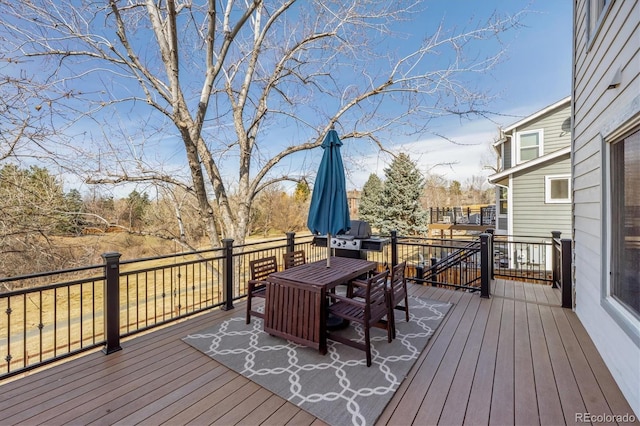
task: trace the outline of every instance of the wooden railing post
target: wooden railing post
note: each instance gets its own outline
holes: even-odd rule
[[[485,298],[490,298],[491,267],[492,257],[492,235],[487,233],[480,234],[481,247],[480,245],[481,263],[481,292],[480,297]]]
[[[287,243],[286,244],[286,252],[289,253],[295,251],[295,232],[286,232]]]
[[[490,239],[491,243],[490,248],[490,254],[489,252],[490,258],[489,264],[490,270],[490,278],[492,281],[495,277],[494,251],[494,241],[495,229],[488,229],[487,228],[486,233],[490,234],[491,238]]]
[[[103,349],[104,354],[110,354],[121,350],[120,341],[120,313],[119,280],[119,263],[120,253],[112,252],[101,254],[105,262],[105,282],[103,299],[104,301],[104,333],[106,340],[106,345]]]
[[[562,232],[556,231],[552,231],[552,279],[554,288],[560,288],[561,292],[561,304],[563,308],[573,308],[571,269],[572,263],[572,243],[571,239],[564,239],[560,238]]]
[[[393,230],[391,233],[391,270],[398,262],[397,244],[398,242],[397,231]]]
[[[435,266],[438,261],[437,257],[432,257],[431,260],[431,272],[430,277],[431,285],[435,287],[436,286],[437,278],[436,270]]]
[[[424,278],[424,264],[422,263],[418,263],[416,266],[416,279],[419,280],[423,280]]]
[[[562,290],[561,288],[562,304],[562,308],[573,308],[572,293],[571,267],[572,261],[571,243],[572,243],[571,239],[561,239],[561,270]]]
[[[560,282],[561,277],[559,273],[560,271],[561,247],[560,240],[561,232],[557,231],[552,231],[552,288],[559,288],[561,283]]]
[[[233,303],[233,239],[223,239],[222,241],[224,246],[225,260],[223,264],[223,304],[221,307],[222,310],[230,310],[234,308]]]

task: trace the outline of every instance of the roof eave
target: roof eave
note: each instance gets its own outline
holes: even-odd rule
[[[501,172],[488,176],[488,182],[495,185],[497,181],[499,181],[512,174],[523,171],[528,169],[545,163],[552,160],[563,156],[571,153],[571,147],[569,146],[553,152],[544,156],[539,157],[536,159],[525,162],[527,163],[522,163],[514,167],[504,170]]]
[[[570,104],[571,96],[567,96],[561,100],[551,105],[550,105],[535,113],[503,129],[503,132],[509,132],[528,123],[529,122],[538,118],[566,104]]]

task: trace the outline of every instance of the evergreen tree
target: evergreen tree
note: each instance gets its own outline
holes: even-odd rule
[[[393,230],[397,230],[400,235],[421,235],[427,232],[428,226],[427,213],[423,210],[420,201],[424,186],[424,179],[414,163],[407,154],[402,153],[395,158],[389,167],[384,170],[386,177],[382,193],[381,208],[382,217],[381,232],[386,234]]]
[[[151,203],[147,194],[145,193],[140,193],[134,189],[128,196],[126,200],[127,204],[127,210],[126,215],[131,229],[138,228],[142,225],[145,213],[147,208]]]
[[[462,203],[462,186],[460,182],[456,180],[453,180],[450,185],[449,190],[449,204],[452,206],[460,206]]]
[[[82,214],[85,210],[81,194],[77,189],[73,189],[64,195],[64,202],[66,214],[65,220],[60,223],[59,230],[64,233],[80,234],[86,223]]]
[[[34,166],[23,169],[11,164],[0,167],[0,272],[4,277],[24,272],[27,265],[29,273],[61,268],[63,252],[53,244],[49,236],[69,233],[69,222],[75,215],[69,213],[67,202],[61,183],[45,168]]]
[[[0,210],[3,216],[3,231],[11,235],[18,235],[24,232],[45,235],[55,234],[61,230],[68,219],[65,196],[60,182],[45,168],[33,166],[27,169],[21,169],[15,165],[6,165],[0,169]]]
[[[380,178],[376,174],[371,174],[363,187],[358,209],[358,216],[360,220],[367,221],[374,228],[380,229],[380,226],[382,222],[382,214],[381,203],[383,187],[383,184]]]
[[[302,181],[297,183],[294,194],[294,200],[299,203],[305,203],[309,200],[311,193],[308,183],[306,181]]]

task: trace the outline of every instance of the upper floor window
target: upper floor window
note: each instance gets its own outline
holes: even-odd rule
[[[570,175],[558,175],[556,176],[545,176],[545,203],[571,203],[571,186]]]
[[[520,163],[532,160],[543,155],[543,130],[536,130],[534,131],[518,132],[516,138],[517,148],[516,153],[517,155],[516,162]]]
[[[587,39],[591,42],[595,38],[608,11],[615,0],[589,0],[587,10],[586,8],[587,18]]]

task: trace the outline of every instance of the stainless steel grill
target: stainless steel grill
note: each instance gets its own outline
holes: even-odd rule
[[[382,251],[383,247],[390,241],[385,238],[372,237],[370,224],[364,221],[352,220],[351,227],[347,233],[334,236],[332,235],[328,245],[333,249],[336,256],[347,257],[355,257],[366,258],[366,251]],[[314,237],[314,245],[326,247],[327,243],[327,235]]]
[[[361,250],[361,239],[356,239],[355,237],[347,235],[336,236],[331,238],[330,245],[331,248],[351,250]]]

